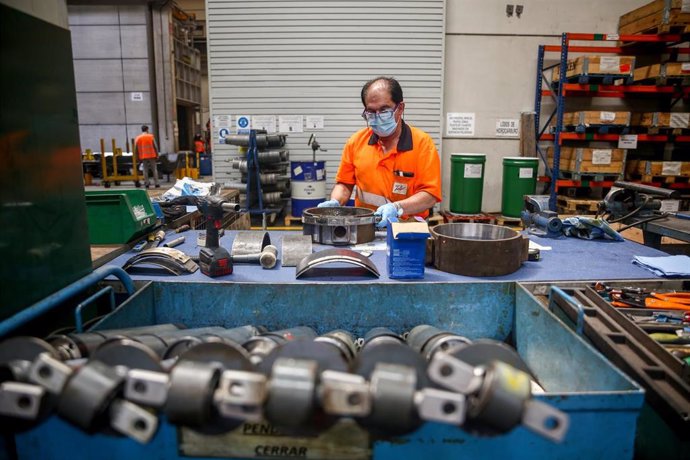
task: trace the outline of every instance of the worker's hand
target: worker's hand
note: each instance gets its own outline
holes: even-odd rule
[[[317,207],[321,208],[322,207],[336,207],[340,206],[339,200],[331,199],[318,204]]]
[[[389,220],[398,216],[398,210],[393,203],[388,203],[381,206],[375,211],[374,216],[381,216],[381,220],[375,225],[379,228],[383,228],[387,227]]]

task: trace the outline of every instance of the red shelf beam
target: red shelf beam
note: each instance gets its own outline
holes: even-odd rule
[[[608,134],[582,133],[562,132],[560,136],[561,141],[565,140],[602,141],[618,141],[620,136],[619,134]],[[637,134],[638,138],[638,142],[668,142],[672,137],[675,142],[690,142],[690,135],[680,135],[676,136],[641,134]],[[554,134],[542,134],[539,140],[551,141],[555,139]]]

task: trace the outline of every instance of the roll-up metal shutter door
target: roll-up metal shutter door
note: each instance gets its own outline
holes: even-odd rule
[[[364,82],[378,75],[395,76],[402,84],[406,105],[405,117],[408,122],[426,131],[433,137],[440,152],[445,0],[387,1],[301,1],[207,0],[210,105],[212,118],[229,114],[233,131],[237,115],[311,115],[324,117],[324,129],[288,134],[290,160],[309,161],[312,153],[307,144],[310,133],[315,133],[321,146],[328,152],[318,152],[318,159],[327,161],[328,191],[332,186],[344,143],[349,136],[365,124],[361,118],[362,106],[359,95]],[[214,180],[224,184],[238,179],[239,175],[226,160],[237,157],[237,147],[217,143],[219,127],[213,127],[214,149]]]

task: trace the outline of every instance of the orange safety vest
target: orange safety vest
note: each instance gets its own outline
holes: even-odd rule
[[[137,137],[135,141],[138,157],[141,160],[150,159],[154,159],[158,156],[154,144],[154,137],[152,134],[144,132]]]
[[[204,153],[205,149],[204,148],[204,142],[199,140],[198,140],[194,142],[195,146],[195,152],[198,153]]]

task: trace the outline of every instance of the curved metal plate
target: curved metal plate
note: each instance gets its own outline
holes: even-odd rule
[[[281,248],[282,252],[282,267],[297,266],[300,261],[311,254],[312,254],[312,238],[308,235],[286,235],[282,237],[282,244]]]
[[[261,253],[266,246],[271,244],[269,233],[262,231],[239,231],[234,239],[231,250],[231,256],[253,255]]]
[[[373,261],[357,252],[348,249],[336,248],[317,252],[301,260],[296,267],[296,278],[299,279],[303,277],[308,276],[313,269],[322,265],[334,263],[346,263],[363,269],[364,273],[367,273],[377,278],[381,277]],[[347,275],[350,273],[344,272],[338,274]]]
[[[199,267],[191,258],[181,251],[176,249],[163,247],[159,247],[145,250],[129,259],[123,266],[124,270],[130,272],[135,267],[142,265],[147,265],[162,268],[175,275],[180,275],[183,273],[194,273]]]

